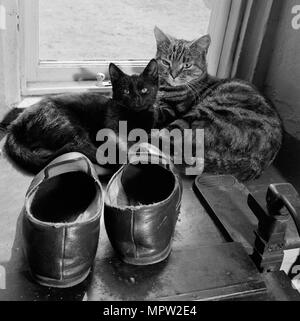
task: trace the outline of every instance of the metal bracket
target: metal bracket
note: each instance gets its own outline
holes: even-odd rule
[[[279,270],[281,266],[283,258],[283,251],[285,248],[285,239],[287,228],[291,215],[293,219],[300,235],[300,219],[299,214],[300,204],[295,204],[290,195],[298,194],[291,184],[285,183],[280,183],[278,184],[271,184],[268,188],[266,197],[267,207],[267,213],[263,211],[260,212],[258,227],[256,234],[256,238],[252,258],[260,270],[269,272],[272,271]],[[252,204],[256,200],[252,199]]]

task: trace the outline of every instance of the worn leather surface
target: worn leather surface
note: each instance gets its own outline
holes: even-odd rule
[[[123,166],[112,179],[108,185],[106,194],[110,195],[119,192],[112,189],[120,189],[119,193],[127,193],[128,204],[124,205],[124,196],[118,198],[123,200],[120,205],[111,197],[106,197],[104,216],[106,230],[111,243],[113,247],[120,257],[126,262],[139,265],[155,263],[160,261],[166,257],[169,253],[177,219],[179,214],[182,194],[182,190],[180,178],[172,171],[161,164],[161,167],[168,175],[163,175],[161,170],[154,169],[150,176],[146,180],[147,175],[143,175],[143,182],[137,176],[136,195],[141,196],[143,191],[158,196],[156,190],[165,190],[160,186],[169,182],[166,180],[170,180],[169,184],[173,185],[168,195],[163,195],[163,200],[150,204],[133,203],[131,194],[133,194],[134,181],[127,175],[127,171],[132,171],[132,164],[128,164]],[[159,165],[139,165],[139,170],[142,171],[144,166],[146,172],[146,166],[159,166]],[[126,177],[130,180],[130,190],[126,181]],[[149,199],[149,196],[141,199]]]
[[[26,254],[29,266],[33,274],[52,279],[59,280],[66,280],[78,277],[89,269],[93,262],[96,253],[100,228],[98,219],[88,223],[81,223],[71,226],[64,225],[57,227],[46,225],[40,225],[33,222],[25,215],[23,217],[23,235]]]
[[[51,286],[59,286],[63,287],[75,284],[79,280],[88,273],[93,263],[97,250],[100,228],[100,218],[103,211],[103,195],[101,186],[95,173],[92,165],[86,157],[78,153],[70,153],[62,156],[53,161],[41,172],[34,178],[26,196],[24,213],[22,223],[22,230],[25,252],[32,276],[44,284]],[[50,179],[60,178],[57,182],[61,183],[61,178],[64,174],[79,171],[84,173],[89,177],[93,178],[92,182],[95,186],[96,192],[90,205],[81,213],[77,213],[78,218],[69,222],[64,220],[69,214],[64,217],[62,212],[61,222],[58,222],[56,218],[55,222],[47,221],[49,218],[49,214],[46,215],[47,220],[43,220],[43,213],[38,213],[34,214],[32,207],[33,202],[39,188]],[[52,214],[56,217],[57,213]],[[80,190],[80,181],[78,187]]]

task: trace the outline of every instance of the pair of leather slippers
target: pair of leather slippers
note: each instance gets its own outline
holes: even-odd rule
[[[129,157],[129,163],[125,164],[113,175],[104,192],[92,164],[87,157],[79,153],[70,153],[62,155],[54,160],[39,173],[33,180],[26,194],[22,228],[25,254],[27,258],[32,277],[39,283],[46,286],[59,287],[68,287],[73,286],[81,282],[88,276],[94,261],[98,245],[101,216],[104,212],[104,218],[106,230],[111,243],[119,257],[126,263],[138,265],[154,264],[163,260],[170,254],[172,239],[181,204],[182,190],[180,179],[173,169],[171,162],[157,149],[150,145],[140,146],[139,153]]]

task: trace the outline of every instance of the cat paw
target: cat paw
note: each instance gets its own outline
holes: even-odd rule
[[[164,108],[165,118],[168,119],[174,119],[176,116],[175,111],[171,109],[167,108],[165,110]]]
[[[167,129],[170,130],[177,128],[182,129],[189,129],[190,127],[188,122],[183,119],[178,119],[176,120],[167,126]]]
[[[155,118],[155,124],[157,128],[163,127],[167,124],[176,119],[176,115],[174,110],[169,107],[168,105],[164,104],[165,105],[160,104],[160,108],[158,110],[157,108],[157,113]]]
[[[190,106],[191,108],[190,104],[189,104],[186,102],[180,102],[182,103],[177,103],[176,105],[176,109],[179,114],[185,114],[189,109],[190,111]]]
[[[192,112],[189,112],[182,116],[183,119],[190,124],[196,120],[200,119],[199,118],[199,114],[195,111],[190,111]]]

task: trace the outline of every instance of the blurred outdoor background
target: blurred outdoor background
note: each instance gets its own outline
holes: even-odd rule
[[[40,22],[40,60],[127,60],[146,59],[154,57],[156,49],[153,31],[155,24],[165,32],[176,37],[191,40],[199,37],[207,32],[209,21],[211,0],[50,0],[39,0],[40,6],[39,18]]]

